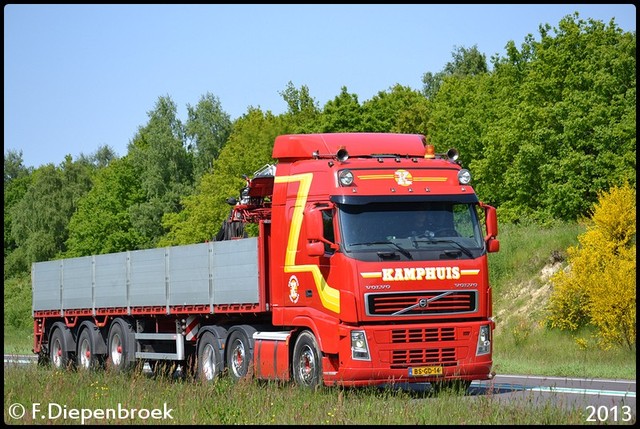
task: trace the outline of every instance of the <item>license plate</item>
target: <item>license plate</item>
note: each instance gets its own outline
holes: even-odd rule
[[[414,377],[418,376],[422,376],[443,375],[443,366],[428,366],[426,367],[420,367],[408,368],[409,377],[410,376]]]

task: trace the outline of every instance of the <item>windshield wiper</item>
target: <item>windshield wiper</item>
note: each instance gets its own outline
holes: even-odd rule
[[[350,246],[363,245],[368,246],[372,245],[383,244],[390,245],[394,247],[399,251],[406,257],[409,259],[413,259],[411,253],[396,243],[389,241],[376,241],[372,242],[351,243]]]
[[[467,255],[468,257],[473,258],[473,255],[471,251],[464,246],[457,242],[458,241],[447,239],[429,239],[425,240],[412,240],[414,244],[415,243],[428,243],[432,244],[443,243],[451,243],[455,245]]]

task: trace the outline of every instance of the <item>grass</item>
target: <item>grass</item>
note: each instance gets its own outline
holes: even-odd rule
[[[24,424],[46,423],[63,424],[141,424],[276,425],[285,424],[308,425],[357,425],[538,424],[545,422],[560,424],[583,424],[586,419],[582,410],[568,410],[552,405],[531,406],[529,398],[510,404],[500,403],[494,395],[468,396],[457,394],[444,394],[437,397],[389,389],[338,389],[322,388],[314,392],[303,390],[291,384],[261,383],[251,381],[234,384],[226,377],[214,383],[202,383],[164,379],[153,379],[140,373],[128,374],[114,374],[107,371],[89,372],[63,372],[34,366],[5,369],[5,422]],[[13,404],[26,404],[27,412],[19,420],[7,415]],[[105,418],[110,411],[105,410],[113,410],[111,418]],[[104,415],[96,415],[94,410],[100,410]]]
[[[18,329],[11,329],[11,327],[5,324],[4,331],[4,354],[31,354],[33,346],[33,334],[32,330],[27,330],[26,328]]]
[[[55,371],[49,368],[33,367],[5,367],[5,422],[16,424],[41,423],[37,415],[14,421],[6,415],[11,404],[63,404],[69,409],[104,409],[121,405],[129,408],[162,409],[165,403],[172,410],[171,419],[158,420],[137,418],[124,421],[93,418],[83,423],[212,424],[322,424],[327,425],[366,424],[384,425],[401,424],[585,424],[584,410],[563,409],[560,403],[531,404],[532,399],[524,397],[513,403],[500,402],[497,394],[472,395],[442,394],[438,396],[383,389],[321,389],[310,393],[289,384],[283,385],[251,381],[234,384],[225,377],[209,385],[187,380],[152,379],[139,373],[124,375],[101,371],[92,373]],[[559,224],[547,227],[528,225],[503,225],[500,232],[501,251],[490,255],[490,276],[493,292],[496,327],[494,334],[494,370],[499,374],[511,374],[636,380],[636,351],[627,349],[602,350],[597,347],[590,329],[572,333],[546,329],[544,325],[544,307],[551,290],[547,277],[555,270],[564,268],[567,247],[578,244],[577,237],[584,231],[580,225]],[[10,328],[5,317],[5,353],[31,353],[32,334],[27,322],[20,329]],[[61,417],[47,423],[80,423],[78,419]],[[5,315],[8,299],[5,294]]]
[[[512,333],[505,332],[495,337],[494,362],[494,370],[499,374],[516,374],[580,378],[621,379],[636,380],[636,351],[622,348],[603,351],[593,344],[586,348],[573,339],[582,335],[571,335],[563,332],[540,329],[516,345]],[[584,331],[580,333],[586,336],[591,335],[591,331]]]
[[[593,331],[586,329],[572,333],[544,328],[545,308],[551,289],[548,279],[550,274],[566,266],[567,247],[578,245],[578,236],[584,232],[584,227],[574,223],[560,223],[545,227],[534,225],[503,225],[499,235],[501,246],[500,252],[489,255],[491,285],[493,289],[495,328],[494,337],[494,370],[499,374],[515,374],[575,377],[636,379],[636,350],[622,349],[601,350],[597,347]]]

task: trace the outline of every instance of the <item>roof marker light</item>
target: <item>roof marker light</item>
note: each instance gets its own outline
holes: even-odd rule
[[[435,148],[433,145],[427,144],[425,147],[426,151],[424,157],[424,158],[429,159],[434,159],[435,157]]]

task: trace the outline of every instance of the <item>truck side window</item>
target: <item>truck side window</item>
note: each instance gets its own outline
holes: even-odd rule
[[[333,210],[322,210],[323,228],[323,237],[330,242],[335,244],[335,239],[333,219]],[[325,251],[329,253],[334,253],[334,251],[328,243],[324,243]]]

